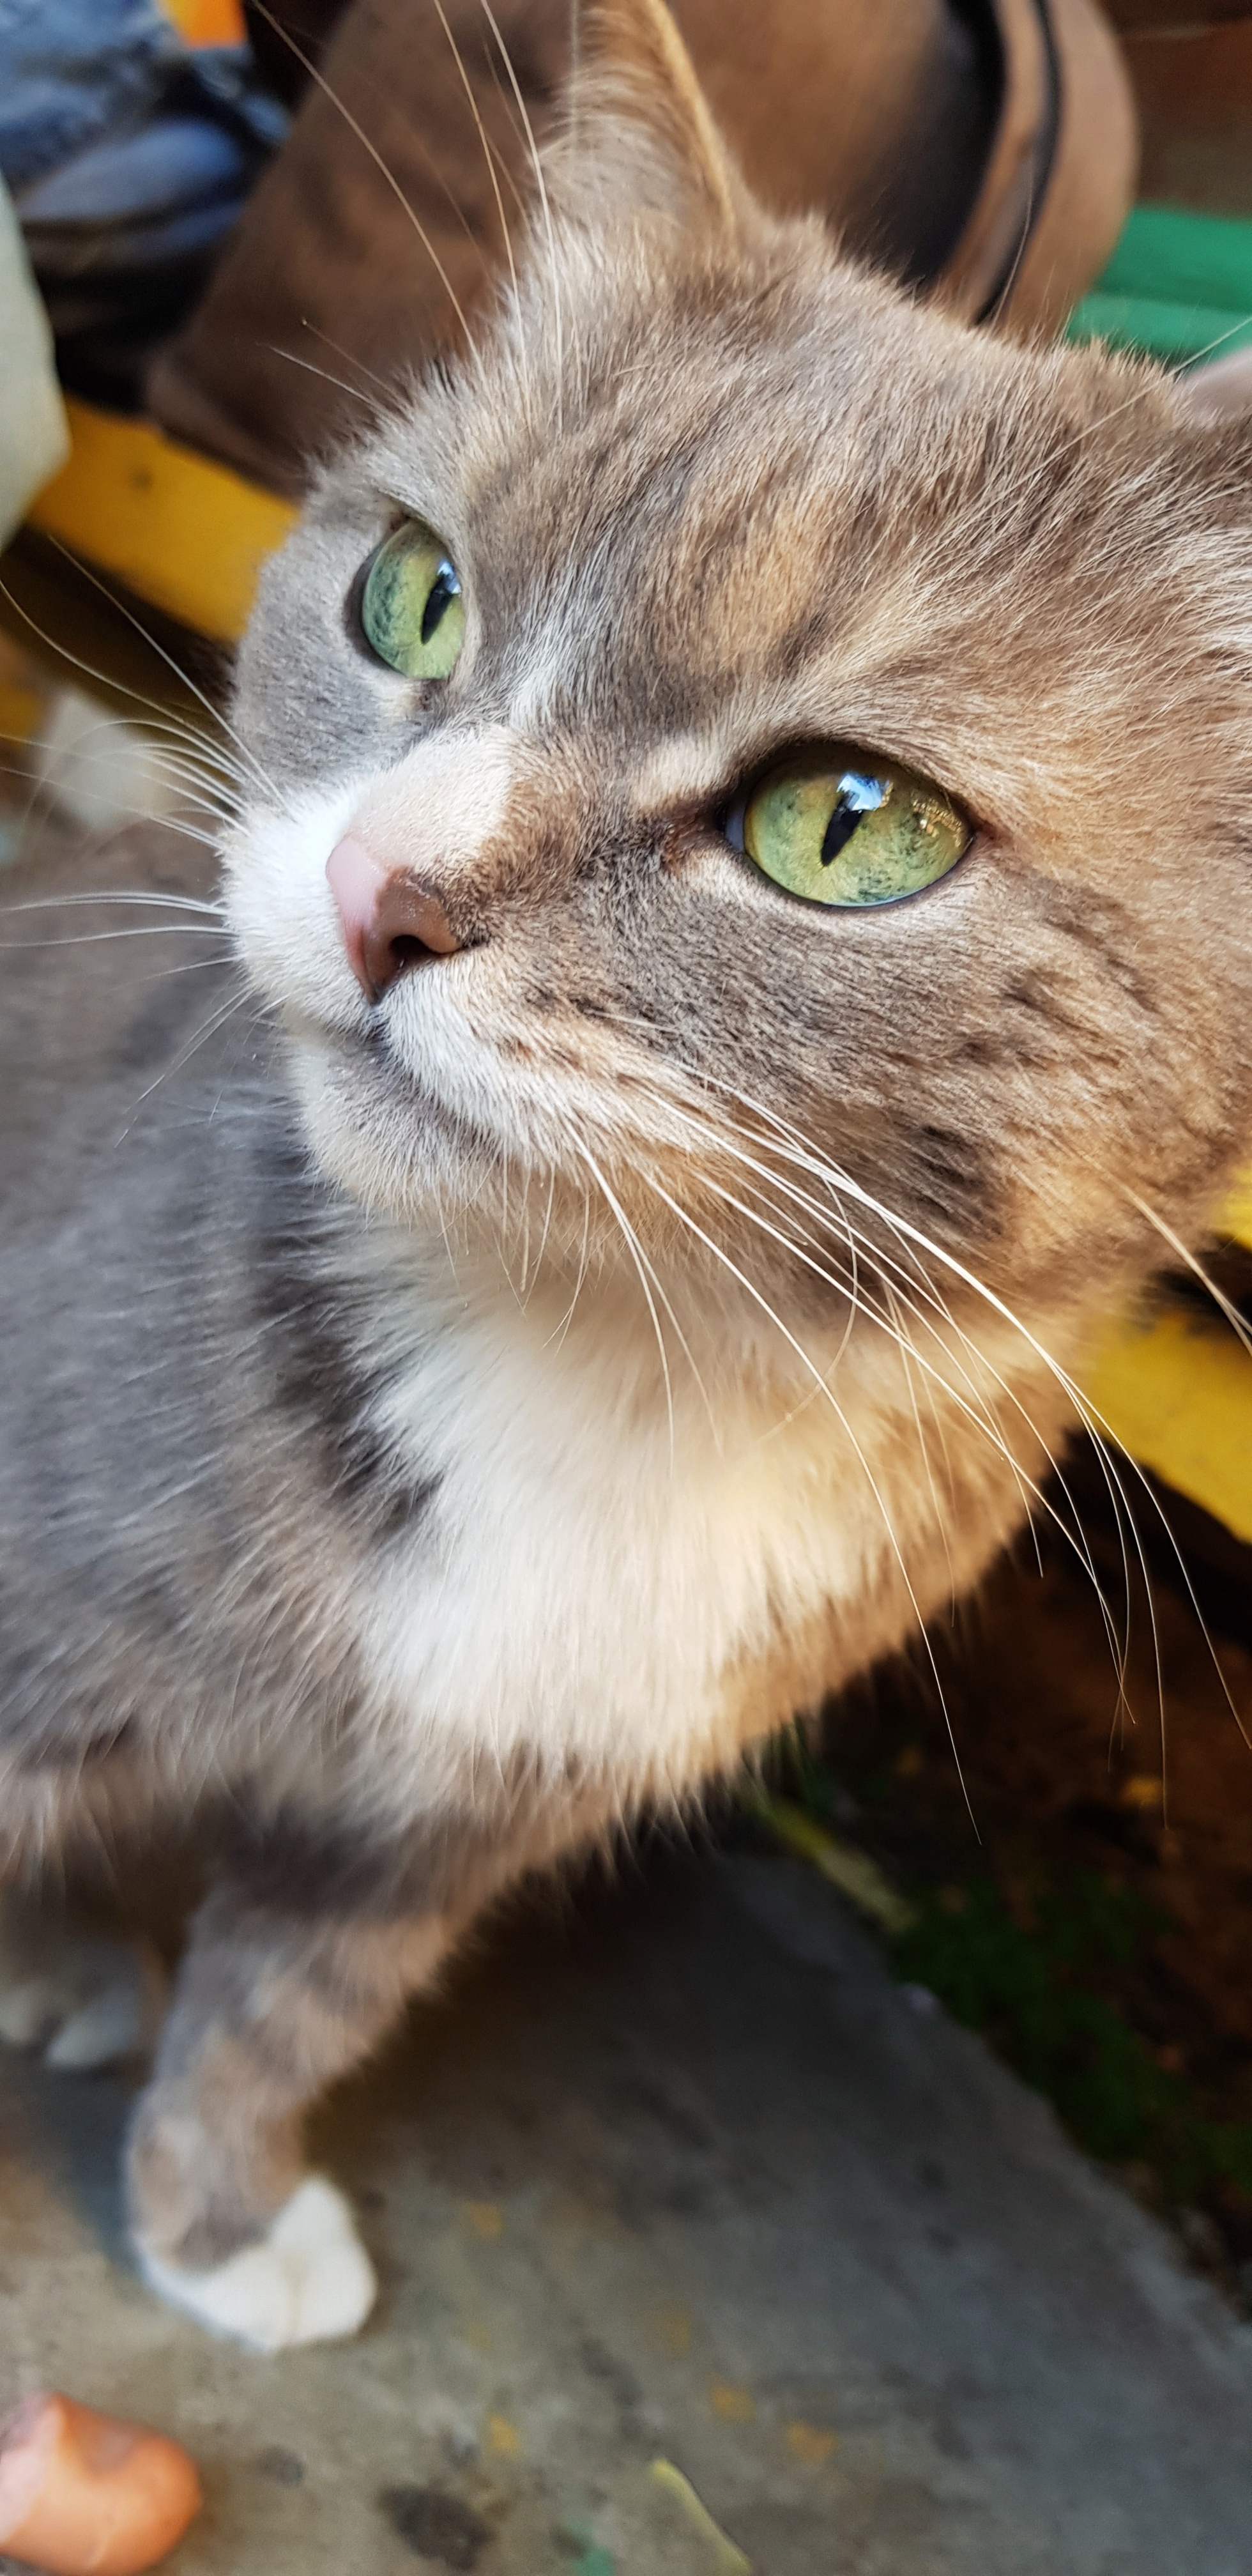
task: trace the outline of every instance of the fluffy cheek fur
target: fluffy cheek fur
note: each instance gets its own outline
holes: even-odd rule
[[[437,877],[442,891],[472,878],[480,848],[501,821],[512,753],[502,727],[474,738],[421,744],[391,770],[363,772],[260,811],[236,830],[226,850],[229,912],[240,953],[255,984],[276,1007],[292,1040],[295,1078],[310,1136],[325,1168],[365,1201],[409,1210],[427,1198],[472,1186],[484,1122],[507,1151],[510,1116],[488,1038],[498,961],[471,951],[442,965],[436,977],[409,976],[381,1014],[367,1003],[353,977],[325,867],[343,835],[356,832],[383,861]]]
[[[626,930],[621,916],[639,894],[629,876],[640,855],[624,826],[624,889],[578,883],[585,853],[606,835],[604,782],[590,774],[573,781],[509,726],[489,723],[425,737],[398,761],[261,811],[237,828],[227,852],[229,907],[238,946],[254,981],[277,1008],[292,1041],[294,1075],[307,1130],[324,1168],[367,1203],[411,1219],[491,1196],[496,1210],[530,1186],[560,1194],[544,1223],[552,1246],[571,1225],[581,1238],[587,1189],[602,1161],[613,1172],[615,1197],[632,1154],[664,1158],[682,1186],[681,1158],[691,1161],[689,1125],[663,1097],[675,1069],[640,1047],[628,1023],[637,1004],[658,1018],[637,962],[662,927],[648,910]],[[401,978],[375,1006],[354,982],[325,865],[345,833],[360,837],[377,860],[433,881],[465,943],[461,953]],[[726,853],[695,889],[697,958],[704,914],[739,917],[750,939],[763,898],[748,871]],[[682,1060],[682,1008],[666,1051]]]

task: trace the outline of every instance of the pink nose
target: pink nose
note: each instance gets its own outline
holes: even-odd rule
[[[408,872],[387,867],[359,841],[348,835],[337,844],[327,863],[326,874],[340,914],[347,953],[355,978],[372,1004],[406,971],[458,952],[461,944],[438,898],[429,885]]]

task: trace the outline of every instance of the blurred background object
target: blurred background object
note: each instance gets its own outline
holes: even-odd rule
[[[0,545],[4,544],[21,520],[29,503],[69,456],[70,442],[64,407],[58,390],[51,332],[9,193],[0,179],[0,342],[6,354],[0,373]]]
[[[225,0],[202,0],[178,10],[187,32],[153,0],[5,0],[0,9],[0,171],[12,193],[53,329],[61,381],[69,388],[127,409],[139,406],[144,368],[153,349],[188,313],[264,164],[285,136],[287,115],[260,80],[239,12]]]
[[[1123,53],[1134,89],[1142,139],[1141,197],[1151,202],[1246,218],[1252,217],[1252,13],[1243,0],[1239,10],[1210,8],[1205,15],[1224,24],[1180,25],[1176,10],[1169,23],[1128,32],[1123,39]]]
[[[288,143],[261,181],[194,314],[156,359],[148,379],[148,405],[166,430],[286,493],[300,492],[312,457],[355,426],[379,387],[461,337],[504,264],[503,215],[533,195],[532,150],[550,131],[569,57],[569,0],[503,0],[490,23],[477,0],[456,0],[415,20],[409,0],[356,0],[348,9],[256,0],[249,23],[267,30],[263,59],[275,78],[285,27],[299,74],[286,82],[296,110]],[[1112,249],[1133,193],[1136,152],[1134,105],[1115,39],[1091,0],[895,0],[770,0],[675,0],[675,14],[716,114],[764,202],[785,211],[820,208],[848,246],[974,319],[993,314],[1024,331],[1057,329]]]

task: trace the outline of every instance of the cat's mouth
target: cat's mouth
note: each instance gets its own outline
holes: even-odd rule
[[[496,1141],[490,1129],[464,1101],[453,1103],[440,1083],[436,1070],[399,1045],[384,1019],[380,1015],[360,1029],[320,1033],[319,1045],[356,1100],[380,1111],[394,1126],[406,1120],[431,1125],[475,1154],[496,1152]]]
[[[287,1016],[298,1093],[312,1150],[328,1175],[366,1206],[420,1226],[472,1218],[510,1239],[520,1222],[557,1257],[563,1244],[584,1259],[589,1235],[622,1228],[638,1240],[673,1231],[680,1202],[715,1229],[719,1211],[700,1189],[701,1152],[655,1097],[640,1067],[632,1074],[608,1032],[584,1030],[562,1013],[557,1024],[525,1028],[518,1011],[484,993],[452,995],[441,966],[403,979],[380,1005],[345,1028],[303,1014]],[[450,970],[475,972],[480,960],[457,959]]]
[[[450,1102],[436,1081],[398,1054],[380,1020],[352,1030],[305,1027],[292,1031],[295,1086],[315,1156],[329,1176],[366,1205],[410,1220],[474,1202],[485,1191],[500,1165],[499,1144],[471,1112]]]

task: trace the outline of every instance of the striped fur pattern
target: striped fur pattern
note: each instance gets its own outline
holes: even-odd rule
[[[276,1039],[166,1088],[125,1155],[61,1132],[16,1157],[3,1249],[6,1337],[0,1515],[0,1868],[13,1884],[179,1834],[213,1870],[130,2147],[135,2238],[155,2284],[219,2328],[268,2346],[356,2327],[371,2281],[338,2195],[301,2177],[303,2108],[376,2040],[498,1891],[655,1804],[676,1805],[966,1590],[1031,1507],[1066,1427],[1092,1321],[1177,1239],[1197,1244],[1252,1128],[1249,432],[1200,420],[1166,379],[1086,351],[1029,351],[958,327],[842,261],[821,228],[753,205],[716,136],[660,0],[619,0],[595,15],[540,217],[478,346],[398,399],[352,452],[327,464],[295,535],[268,570],[237,674],[237,814],[225,841],[231,935]],[[782,747],[829,738],[860,742],[938,778],[978,825],[960,869],[917,900],[862,915],[804,907],[752,871],[722,829],[740,785]],[[465,583],[467,646],[449,681],[410,683],[371,658],[356,620],[362,564],[404,512],[439,531]],[[351,976],[324,869],[346,828],[434,885],[462,946],[369,1004]],[[65,1025],[50,1007],[23,1030],[22,1062]]]

